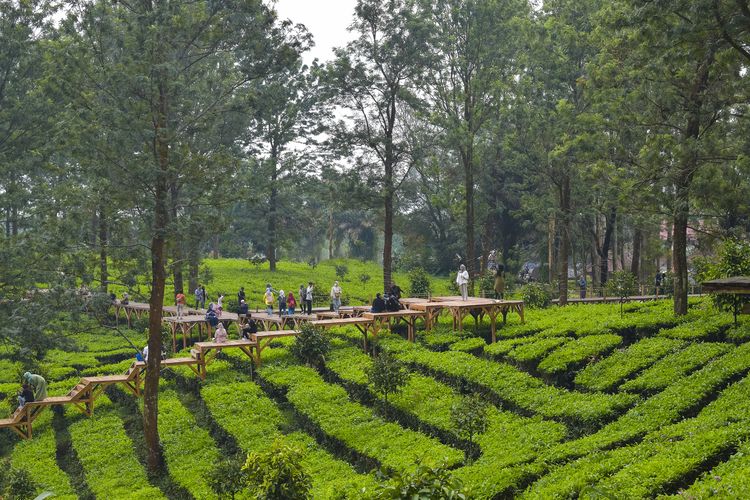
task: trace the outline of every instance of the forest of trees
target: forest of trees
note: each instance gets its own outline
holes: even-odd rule
[[[161,309],[166,281],[188,291],[198,282],[202,257],[266,255],[273,270],[278,259],[310,260],[343,256],[382,261],[384,284],[395,267],[422,266],[436,274],[456,269],[459,257],[476,277],[493,248],[511,275],[527,263],[539,264],[540,279],[557,285],[563,303],[569,279],[585,273],[594,285],[602,285],[611,271],[628,270],[648,284],[657,270],[673,271],[675,314],[685,314],[692,255],[710,254],[716,241],[729,236],[743,237],[750,228],[750,141],[745,116],[750,98],[746,67],[750,59],[750,7],[745,0],[358,0],[351,26],[353,41],[337,49],[332,60],[303,65],[303,55],[315,42],[304,26],[278,18],[272,6],[257,0],[99,0],[52,3],[41,0],[0,0],[0,206],[4,223],[0,248],[0,307],[7,319],[0,335],[4,342],[49,327],[29,318],[60,307],[63,295],[49,294],[35,302],[17,301],[40,283],[65,291],[83,284],[106,292],[112,283],[128,286],[148,275],[151,305],[149,349],[160,352]],[[154,432],[158,370],[155,363],[146,380],[146,436]]]

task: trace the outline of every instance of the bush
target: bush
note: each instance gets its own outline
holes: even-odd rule
[[[451,417],[457,435],[460,437],[469,441],[470,445],[474,446],[474,437],[485,432],[487,428],[487,422],[488,404],[476,394],[464,397],[456,404],[451,409]]]
[[[7,494],[6,498],[9,500],[24,500],[35,497],[37,488],[27,471],[22,469],[11,468],[7,473],[5,480],[7,485]]]
[[[545,308],[550,305],[554,293],[551,287],[547,284],[534,282],[524,285],[521,290],[525,307],[532,308]]]
[[[295,500],[312,498],[310,492],[312,485],[311,479],[300,464],[303,455],[303,451],[286,443],[278,437],[269,450],[261,453],[257,452],[249,454],[242,470],[247,477],[247,484],[253,498],[268,500]]]
[[[460,500],[469,498],[460,480],[453,477],[445,467],[429,467],[420,463],[415,472],[401,474],[397,472],[390,482],[385,482],[378,487],[373,498],[378,499],[433,499]]]
[[[480,292],[484,292],[486,296],[492,297],[494,293],[494,287],[495,273],[488,270],[481,274],[477,280]]]
[[[409,272],[409,276],[410,286],[409,290],[412,297],[427,297],[431,292],[431,285],[429,276],[425,270],[421,267],[416,267]]]
[[[300,332],[296,337],[294,342],[289,349],[290,353],[301,362],[311,366],[320,366],[325,360],[325,356],[330,352],[330,340],[323,330],[308,323],[304,323],[300,328]]]
[[[349,272],[348,268],[349,267],[344,264],[340,264],[342,265],[336,265],[335,267],[335,271],[336,275],[339,279],[339,280],[343,281],[345,277],[348,273]]]
[[[211,488],[216,495],[220,499],[230,498],[234,500],[237,494],[241,492],[246,486],[248,478],[244,468],[245,463],[245,459],[242,456],[223,460],[218,467],[212,469],[209,474],[208,481]]]
[[[386,405],[388,401],[388,395],[399,392],[407,382],[409,375],[402,363],[386,351],[382,351],[374,360],[372,365],[366,369],[368,381],[373,387],[375,391],[383,396]]]

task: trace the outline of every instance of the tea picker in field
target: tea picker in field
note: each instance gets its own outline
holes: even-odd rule
[[[338,311],[341,305],[342,290],[340,286],[338,281],[335,281],[333,286],[331,289],[330,294],[332,306],[333,311],[339,312]]]
[[[31,386],[34,392],[34,401],[41,401],[47,397],[47,383],[45,379],[39,375],[30,373],[31,372],[25,372],[23,375],[24,382]]]
[[[463,302],[464,301],[468,300],[468,287],[469,275],[466,269],[465,265],[461,264],[456,278],[456,282],[460,290]]]

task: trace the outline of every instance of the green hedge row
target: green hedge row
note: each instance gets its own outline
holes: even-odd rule
[[[537,367],[540,372],[548,374],[558,374],[569,371],[581,364],[595,357],[602,356],[609,352],[623,342],[621,336],[609,334],[586,336],[564,344],[556,349],[542,360]]]
[[[610,356],[594,364],[590,365],[576,375],[575,380],[576,384],[591,390],[603,391],[612,389],[629,376],[647,367],[666,355],[684,347],[684,342],[666,338],[646,338],[631,345],[626,349],[617,351]]]
[[[519,345],[512,349],[507,355],[508,359],[521,363],[536,362],[543,358],[554,350],[571,341],[566,337],[551,337],[547,338],[540,338],[532,342]]]
[[[675,495],[671,498],[694,499],[713,497],[718,498],[750,498],[750,442],[745,442],[729,459],[704,474],[688,488],[683,490],[679,495]]]
[[[11,455],[11,465],[16,468],[26,470],[38,487],[37,494],[47,490],[55,494],[54,499],[74,500],[78,498],[72,486],[68,475],[57,466],[56,455],[56,443],[55,432],[51,424],[53,415],[51,411],[45,411],[37,419],[34,424],[33,440],[18,440]]]
[[[158,424],[160,440],[168,470],[175,483],[183,487],[196,498],[216,498],[207,481],[210,472],[219,462],[221,453],[213,439],[205,429],[199,427],[194,417],[190,412],[181,402],[174,390],[165,388],[166,384],[162,384],[159,395],[159,417]]]
[[[602,452],[592,452],[584,457],[553,469],[530,487],[524,494],[524,498],[569,498],[586,495],[587,491],[621,498],[639,498],[652,497],[702,466],[714,460],[733,448],[739,440],[748,438],[750,429],[747,424],[750,417],[750,378],[746,378],[724,390],[717,399],[704,408],[696,417],[653,430],[646,435],[641,443]]]
[[[694,408],[729,380],[750,370],[750,343],[743,345],[713,361],[700,370],[672,384],[663,391],[634,407],[621,417],[593,434],[561,444],[551,449],[546,455],[547,459],[554,462],[579,457],[589,453],[635,439],[661,427],[676,421],[686,412]]]
[[[285,419],[278,407],[265,395],[260,387],[245,376],[232,369],[224,362],[219,361],[211,365],[206,384],[201,389],[201,395],[213,417],[220,426],[237,440],[238,445],[246,452],[261,451],[270,446],[281,433],[280,428],[286,425]],[[358,498],[360,488],[373,488],[376,483],[373,475],[359,474],[347,463],[334,457],[322,448],[308,435],[298,432],[285,435],[287,439],[304,450],[303,465],[312,477],[314,498],[331,498],[342,495],[348,498]]]
[[[125,432],[121,418],[117,415],[106,397],[97,398],[97,407],[93,416],[89,418],[80,416],[70,423],[69,429],[73,445],[84,471],[87,483],[95,495],[99,498],[157,499],[165,498],[161,491],[149,484],[145,471],[135,456],[133,442]],[[77,410],[66,407],[66,414],[76,416]]]
[[[714,358],[731,350],[733,346],[729,344],[707,342],[691,344],[684,349],[668,355],[658,361],[634,379],[626,382],[620,386],[621,390],[645,392],[655,392],[663,389]]]
[[[659,336],[683,340],[706,340],[719,335],[733,324],[733,319],[731,314],[714,312],[711,314],[707,314],[696,317],[694,320],[684,322],[672,328],[663,328],[658,333]]]
[[[323,432],[342,442],[353,450],[377,460],[387,469],[402,471],[412,470],[418,460],[434,465],[444,463],[449,466],[455,465],[463,461],[463,453],[440,443],[436,440],[417,432],[405,429],[398,425],[384,421],[369,409],[359,404],[350,402],[346,391],[341,387],[324,382],[314,369],[298,366],[267,366],[261,370],[263,378],[278,388],[285,389],[288,401],[302,414],[309,418],[320,427]]]
[[[403,361],[453,379],[464,380],[481,387],[507,402],[521,409],[549,418],[559,419],[573,423],[583,428],[594,427],[613,417],[634,403],[639,398],[626,394],[613,395],[605,394],[583,394],[549,386],[540,380],[510,365],[479,358],[462,352],[433,352],[399,339],[389,338],[383,340],[394,352]]]

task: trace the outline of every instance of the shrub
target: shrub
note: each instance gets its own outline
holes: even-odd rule
[[[339,280],[343,281],[345,277],[348,273],[349,272],[348,267],[346,264],[335,265],[335,271],[336,275],[339,279]]]
[[[421,267],[416,267],[409,272],[410,289],[410,296],[415,296],[425,297],[429,295],[431,291],[431,285],[429,276],[425,270]]]
[[[301,362],[311,366],[318,366],[325,361],[325,356],[330,352],[330,340],[323,330],[308,323],[304,323],[300,328],[300,332],[296,337],[294,342],[289,348],[290,353]]]
[[[620,299],[620,314],[623,315],[623,305],[624,299],[637,293],[638,284],[635,275],[628,271],[622,270],[613,272],[606,285],[607,294],[619,297]]]
[[[254,498],[268,500],[295,500],[311,498],[310,491],[312,486],[311,479],[300,464],[303,455],[303,451],[286,443],[279,437],[274,442],[270,449],[265,452],[256,452],[249,454],[242,470],[247,477],[247,485]]]
[[[493,296],[494,292],[494,285],[495,273],[488,270],[481,274],[477,280],[477,282],[480,291],[485,293],[488,296]]]
[[[366,369],[367,378],[369,383],[373,386],[375,391],[383,396],[386,405],[388,401],[388,395],[399,392],[407,382],[409,375],[402,363],[395,358],[387,351],[382,351],[374,360],[372,365]]]
[[[469,441],[470,445],[474,446],[474,437],[478,434],[484,433],[487,428],[487,412],[488,404],[476,394],[464,397],[456,404],[451,409],[451,416],[455,429],[457,435]]]
[[[550,286],[542,283],[533,282],[525,285],[521,288],[521,291],[525,307],[532,308],[545,308],[550,305],[554,293]]]
[[[29,473],[25,470],[21,469],[11,468],[7,473],[5,480],[7,487],[7,500],[25,500],[36,496],[36,485],[31,478]]]
[[[359,281],[364,285],[365,284],[372,279],[370,275],[366,273],[362,273],[359,277]]]
[[[218,466],[210,471],[208,479],[209,484],[212,490],[217,496],[220,499],[230,498],[234,500],[237,494],[241,492],[246,486],[248,478],[244,468],[245,458],[239,456],[232,458],[223,460]]]
[[[432,499],[459,500],[469,498],[461,481],[453,477],[444,466],[430,467],[420,463],[415,472],[401,474],[397,472],[390,482],[386,482],[380,485],[375,492],[374,499]]]
[[[482,338],[478,337],[470,337],[465,339],[457,341],[450,346],[450,350],[455,351],[459,351],[466,352],[479,355],[484,349],[487,344]]]

